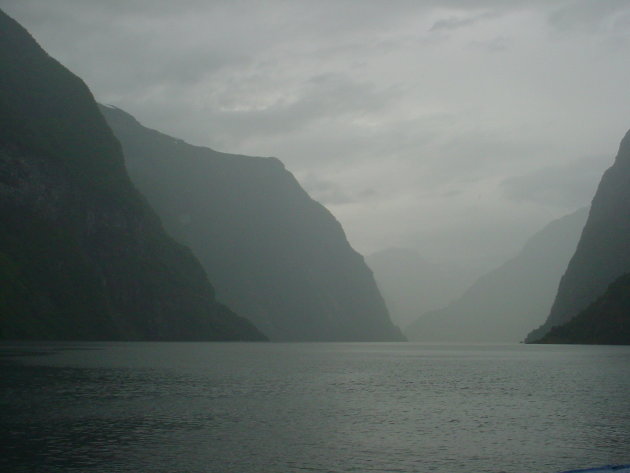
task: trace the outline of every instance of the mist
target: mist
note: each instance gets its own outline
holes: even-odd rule
[[[123,108],[148,126],[193,143],[232,153],[278,157],[314,199],[326,205],[342,224],[353,247],[365,256],[389,248],[408,248],[443,265],[464,267],[478,275],[502,264],[520,249],[527,238],[547,223],[589,203],[597,183],[630,119],[627,103],[630,66],[626,58],[629,42],[630,7],[623,1],[480,1],[362,2],[219,2],[185,1],[175,5],[160,1],[127,2],[4,0],[0,6],[26,26],[54,57],[84,79],[100,102]]]
[[[479,277],[455,299],[435,310],[416,311],[416,318],[405,326],[405,332],[409,340],[451,342],[494,342],[513,343],[523,341],[530,327],[536,327],[544,323],[553,304],[558,286],[574,253],[588,216],[588,208],[583,208],[571,214],[553,221],[530,237],[522,249],[502,265]],[[410,295],[400,294],[400,300],[407,300]],[[397,312],[390,307],[392,314]]]
[[[630,4],[616,0],[442,0],[200,1],[0,0],[0,404],[2,411],[0,471],[255,473],[311,471],[436,472],[630,473],[627,440],[630,436],[630,139],[629,78]]]

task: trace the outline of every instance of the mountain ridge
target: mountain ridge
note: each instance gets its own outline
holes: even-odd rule
[[[0,339],[109,340],[262,340],[267,339],[247,321],[216,301],[214,291],[201,267],[188,249],[177,243],[164,233],[159,219],[128,179],[120,146],[101,115],[91,93],[83,81],[46,53],[22,26],[0,10],[0,62],[4,66],[0,78],[0,212],[3,224],[0,228]]]
[[[566,323],[601,296],[615,279],[630,271],[630,244],[628,238],[630,234],[630,130],[621,141],[618,152],[611,167],[604,172],[592,202],[590,213],[575,252],[562,278],[552,307],[545,322],[527,336],[526,341],[534,341],[541,338],[554,326]]]
[[[564,324],[552,327],[546,335],[532,343],[555,344],[597,344],[630,345],[630,272],[616,279],[601,296],[580,313]]]
[[[580,231],[586,220],[588,210],[584,208],[551,222],[527,240],[522,249],[512,258],[499,267],[478,278],[463,295],[445,308],[422,315],[404,331],[411,340],[436,341],[461,341],[514,342],[521,341],[530,329],[544,319],[551,305],[559,280],[575,248]]]
[[[392,318],[400,327],[405,327],[412,322],[421,314],[442,308],[461,295],[474,279],[471,271],[452,264],[435,262],[423,257],[419,252],[408,248],[388,248],[376,252],[366,257],[366,262],[373,272],[378,286],[384,298]]]
[[[119,109],[101,105],[101,111],[123,145],[127,168],[133,181],[157,210],[170,234],[179,241],[191,247],[204,266],[217,291],[218,297],[239,313],[245,315],[274,340],[307,341],[354,341],[403,340],[400,331],[393,325],[373,278],[362,257],[350,245],[340,224],[328,210],[309,196],[280,161],[275,158],[252,157],[218,152],[210,148],[191,145],[181,140],[143,126],[134,117]]]

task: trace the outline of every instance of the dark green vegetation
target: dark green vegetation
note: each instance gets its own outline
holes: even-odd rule
[[[622,140],[618,154],[613,165],[604,173],[592,203],[590,214],[581,236],[576,250],[560,283],[553,306],[546,322],[528,335],[527,341],[532,342],[545,336],[552,327],[562,325],[570,320],[586,308],[605,292],[607,287],[618,278],[630,271],[630,130]],[[598,343],[615,343],[612,339],[607,342],[603,337]]]
[[[116,108],[100,107],[123,147],[130,177],[159,214],[170,234],[195,252],[216,288],[218,297],[253,322],[274,340],[402,340],[401,332],[392,324],[371,272],[360,255],[351,248],[340,225],[324,207],[312,199],[277,159],[231,155],[192,145],[142,126],[133,117]]]
[[[217,302],[202,268],[187,249],[174,241],[164,233],[159,219],[132,185],[126,173],[121,148],[103,119],[89,90],[82,81],[46,54],[19,24],[0,11],[0,222],[0,337],[7,339],[58,339],[211,340],[264,339],[263,335],[248,322]]]
[[[429,312],[421,316],[406,328],[405,334],[410,340],[433,341],[515,342],[522,340],[530,328],[543,322],[550,308],[561,277],[575,248],[588,214],[588,209],[584,208],[572,214],[553,221],[529,239],[521,251],[513,258],[498,268],[481,277],[459,298],[443,309]]]
[[[626,345],[630,344],[630,273],[619,278],[609,286],[606,292],[592,304],[568,322],[562,325],[552,327],[549,332],[535,343],[567,343],[590,344],[621,344]]]

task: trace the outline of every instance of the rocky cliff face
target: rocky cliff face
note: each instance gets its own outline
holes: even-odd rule
[[[481,277],[458,299],[445,308],[424,314],[406,328],[405,335],[411,340],[434,341],[501,342],[521,342],[530,329],[543,322],[551,305],[560,279],[574,251],[581,231],[587,218],[588,210],[582,209],[574,213],[552,222],[528,240],[523,249],[512,259],[500,267]]]
[[[253,322],[274,340],[400,340],[403,336],[392,324],[373,278],[362,257],[351,248],[340,225],[324,207],[312,200],[278,160],[226,154],[195,146],[144,127],[129,115],[118,109],[102,106],[102,112],[123,146],[130,177],[158,212],[170,234],[179,241],[191,247],[204,266],[217,291],[218,297]]]
[[[605,172],[592,202],[591,210],[576,250],[560,283],[556,297],[546,322],[527,337],[527,341],[537,340],[546,334],[553,326],[561,325],[570,320],[605,292],[609,284],[625,273],[630,272],[630,130],[622,140],[618,154],[612,167]]]
[[[630,345],[630,273],[615,280],[608,288],[604,294],[589,306],[565,324],[552,327],[546,335],[535,343],[607,344],[624,345]]]
[[[201,267],[188,250],[175,242],[164,233],[159,220],[128,180],[120,146],[107,126],[85,84],[44,52],[20,25],[0,11],[0,192],[0,337],[11,339],[53,339],[210,340],[264,339],[263,335],[248,322],[217,302]]]

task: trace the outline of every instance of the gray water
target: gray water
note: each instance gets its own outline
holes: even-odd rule
[[[244,343],[124,343],[12,344],[0,344],[0,407],[1,411],[0,472],[239,472],[340,472],[543,473],[615,463],[630,463],[630,347],[495,345],[441,345],[401,343],[304,343],[286,344]]]

